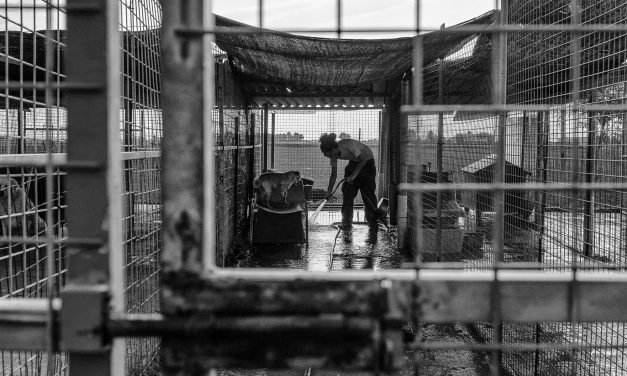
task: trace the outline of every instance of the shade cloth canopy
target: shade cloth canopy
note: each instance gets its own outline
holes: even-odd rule
[[[379,105],[386,94],[386,81],[397,79],[413,68],[414,37],[386,39],[337,39],[302,36],[254,27],[216,15],[216,44],[229,58],[244,92],[254,104],[297,105],[320,104],[320,98],[325,98],[325,104],[342,104]],[[425,66],[456,51],[477,34],[431,32],[420,36],[423,40]],[[492,24],[497,14],[492,11],[453,27],[475,24]],[[486,64],[473,63],[483,68]],[[480,54],[483,60],[486,54]]]

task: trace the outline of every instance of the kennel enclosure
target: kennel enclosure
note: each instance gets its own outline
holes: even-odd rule
[[[378,370],[398,368],[402,339],[399,322],[467,322],[475,324],[487,343],[461,345],[491,351],[496,375],[505,369],[518,374],[618,373],[623,371],[623,333],[625,285],[623,270],[624,172],[623,78],[625,5],[618,1],[537,3],[522,1],[503,2],[501,9],[455,27],[432,31],[422,38],[393,42],[405,59],[381,52],[392,72],[388,78],[396,85],[368,84],[331,89],[333,75],[312,77],[302,86],[288,86],[295,95],[287,95],[283,81],[273,82],[274,65],[262,67],[245,48],[238,55],[228,49],[239,37],[250,42],[291,36],[255,29],[217,17],[215,30],[210,12],[202,2],[70,2],[65,6],[36,2],[49,15],[67,16],[67,33],[31,30],[4,31],[4,77],[5,121],[12,137],[3,164],[22,191],[41,190],[27,179],[45,178],[46,201],[31,195],[34,208],[11,214],[26,222],[31,210],[45,214],[48,233],[34,235],[26,232],[3,234],[2,264],[10,273],[0,281],[9,290],[0,301],[3,373],[54,367],[56,373],[122,374],[137,367],[142,373],[160,345],[162,373],[185,374],[229,364],[250,349],[244,366],[309,366],[322,359],[327,367]],[[247,207],[253,176],[268,164],[271,111],[324,97],[318,105],[344,100],[381,106],[380,189],[388,190],[394,220],[405,218],[405,244],[420,254],[424,196],[434,193],[436,213],[447,191],[455,191],[456,203],[465,204],[461,192],[491,190],[494,200],[487,231],[471,220],[467,225],[491,235],[483,257],[465,265],[416,261],[411,268],[380,273],[300,273],[236,270],[226,267],[233,243],[247,233]],[[489,187],[461,183],[460,170],[490,154],[496,154],[495,175]],[[530,228],[507,228],[505,217],[508,191],[527,192]],[[506,182],[506,159],[530,174],[524,182]],[[305,358],[290,351],[304,334],[313,338]],[[45,137],[38,136],[33,120],[40,107],[45,108]],[[419,183],[420,170],[430,162],[437,183]],[[515,258],[521,248],[535,257],[530,265]],[[348,344],[364,352],[334,355]],[[269,341],[275,333],[286,333],[284,344]],[[363,53],[374,54],[366,42],[355,43]],[[304,45],[313,51],[334,51],[311,47],[320,41],[308,40]],[[55,229],[66,215],[68,233]],[[446,220],[436,214],[436,234]],[[51,59],[30,59],[25,50]],[[418,348],[438,348],[439,344],[417,343]],[[83,56],[93,56],[92,64],[82,64]],[[189,332],[207,334],[201,342]],[[52,62],[65,61],[62,73]],[[468,205],[468,219],[478,214]],[[130,370],[110,370],[110,363]],[[5,25],[12,15],[5,6]],[[67,208],[60,198],[67,191]],[[210,52],[212,37],[218,48]]]

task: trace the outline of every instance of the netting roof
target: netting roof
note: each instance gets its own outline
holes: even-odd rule
[[[270,30],[263,30],[216,15],[216,39],[216,43],[230,58],[240,86],[253,105],[263,104],[296,106],[307,105],[367,105],[382,106],[385,95],[394,87],[388,83],[399,78],[413,67],[413,38],[373,39],[337,39],[308,37]],[[8,46],[0,50],[0,64],[6,64],[6,69],[0,69],[0,80],[19,82],[45,81],[45,31],[33,32],[9,31],[0,34],[0,46]],[[123,85],[125,94],[136,91],[159,93],[160,85],[157,69],[159,58],[159,29],[122,32],[122,56],[124,77],[131,77],[131,72],[140,72]],[[458,103],[468,100],[469,94],[479,84],[487,82],[485,58],[489,58],[489,40],[484,36],[472,52],[452,64],[446,82],[448,103]],[[437,60],[457,51],[476,35],[450,34],[434,32],[422,35],[424,48],[424,66],[428,66]],[[66,30],[54,30],[53,80],[65,80]],[[473,24],[491,24],[497,15],[494,10],[455,26]],[[20,107],[19,90],[11,88],[3,100],[11,109]],[[138,105],[160,108],[159,101],[147,96],[132,99]],[[433,82],[425,81],[425,100],[430,101],[430,93],[437,92]],[[44,90],[37,89],[29,100],[45,103]],[[64,94],[62,90],[51,104],[64,105]],[[476,100],[476,91],[470,95]]]
[[[386,81],[399,78],[413,67],[413,56],[414,38],[372,39],[337,39],[302,36],[254,27],[216,15],[216,43],[230,58],[244,92],[255,104],[283,104],[294,105],[313,104],[307,98],[326,98],[326,104],[379,104],[386,91]],[[477,37],[477,35],[432,32],[421,36],[423,40],[425,66],[458,50],[469,40]],[[495,21],[496,12],[492,11],[455,26],[474,24],[490,24]],[[465,68],[478,64],[475,58],[469,61]],[[472,52],[464,58],[471,59],[476,54]],[[482,78],[472,77],[474,82],[480,82]],[[488,43],[485,37],[480,41]],[[486,56],[481,53],[482,62]]]

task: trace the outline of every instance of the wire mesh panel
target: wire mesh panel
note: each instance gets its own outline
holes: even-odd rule
[[[160,82],[161,6],[158,1],[150,0],[120,1],[120,27],[122,42],[122,84],[120,120],[120,136],[123,154],[124,193],[122,199],[123,212],[125,263],[126,313],[159,313],[161,231],[161,193],[160,155],[162,131],[161,97]],[[157,366],[158,338],[132,338],[127,341],[127,372],[134,375],[153,374]]]
[[[324,133],[335,133],[338,139],[355,139],[367,145],[373,152],[375,161],[379,161],[379,143],[380,109],[351,109],[347,110],[327,109],[281,109],[271,111],[274,130],[268,150],[269,156],[269,167],[279,172],[292,171],[299,171],[301,175],[314,181],[312,196],[313,201],[324,199],[331,172],[329,161],[320,150],[319,137]],[[342,179],[344,169],[349,161],[338,160],[338,174]],[[355,203],[363,204],[359,196]],[[337,190],[336,196],[341,197],[341,190]]]
[[[542,183],[569,182],[600,183],[624,183],[624,111],[584,111],[576,108],[576,104],[625,104],[624,63],[626,37],[624,33],[593,31],[578,35],[570,33],[524,33],[509,36],[508,61],[510,91],[508,100],[514,103],[563,105],[551,111],[518,114],[516,129],[528,140],[512,143],[521,155],[519,164],[530,172],[529,181]],[[564,191],[536,192],[532,195],[534,227],[540,238],[534,259],[561,268],[585,266],[603,271],[604,266],[624,262],[625,234],[623,192],[610,190],[602,191],[587,190],[582,192]],[[515,343],[520,337],[530,336],[538,343],[574,344],[609,347],[605,349],[582,349],[571,351],[548,350],[524,355],[512,352],[505,355],[505,365],[515,374],[528,374],[525,368],[534,367],[536,374],[581,374],[612,375],[625,373],[624,328],[623,323],[596,323],[582,324],[576,323],[538,324],[534,326],[506,326],[504,336]],[[624,25],[627,18],[627,7],[622,1],[584,1],[579,4],[568,1],[556,1],[540,5],[524,1],[511,1],[510,22],[537,25],[583,24]]]
[[[58,86],[64,80],[61,53],[65,48],[65,34],[62,30],[65,22],[65,10],[55,2],[33,1],[28,2],[8,1],[0,8],[0,79],[2,87],[0,91],[0,213],[1,230],[0,251],[0,299],[56,297],[66,279],[65,248],[58,243],[46,240],[47,236],[60,240],[65,238],[65,172],[51,163],[53,156],[66,151],[66,134],[67,114],[63,106],[62,94]],[[65,356],[33,352],[16,352],[0,351],[0,375],[15,375],[63,374],[68,370]]]
[[[229,257],[233,257],[235,251],[245,244],[249,228],[250,202],[253,178],[260,173],[263,160],[261,154],[262,134],[265,124],[264,112],[260,109],[250,108],[241,91],[237,86],[227,60],[226,54],[214,45],[212,51],[216,60],[215,91],[215,106],[212,113],[213,131],[216,149],[215,159],[216,169],[216,213],[217,217],[216,224],[217,259],[221,265],[225,265]]]
[[[61,88],[65,80],[64,63],[66,48],[66,10],[60,2],[34,1],[5,1],[0,12],[1,27],[0,44],[2,90],[0,94],[0,152],[2,244],[0,251],[0,299],[23,297],[57,297],[67,278],[64,240],[68,239],[65,223],[65,170],[59,166],[65,164],[67,147],[67,113]],[[161,128],[159,58],[161,10],[158,1],[120,1],[120,30],[122,34],[122,108],[120,112],[120,137],[123,141],[125,194],[122,198],[126,233],[124,242],[126,261],[126,310],[130,313],[153,313],[158,311],[160,230],[161,205],[160,198],[160,162]],[[0,371],[2,375],[67,374],[68,362],[65,356],[41,353],[7,352],[0,352]],[[143,374],[151,370],[158,346],[158,340],[129,340],[127,361],[129,373]],[[46,234],[55,239],[46,241]]]
[[[438,170],[444,174],[442,182],[469,183],[494,183],[500,141],[503,148],[504,183],[544,184],[570,182],[589,183],[624,183],[625,132],[623,111],[588,111],[577,108],[579,104],[621,105],[625,103],[624,76],[625,33],[592,31],[573,37],[570,32],[509,32],[507,50],[507,103],[544,106],[546,111],[516,111],[507,113],[503,137],[499,140],[499,116],[486,112],[452,112],[441,115],[422,115],[409,118],[409,135],[417,140],[423,174],[435,182]],[[503,247],[498,261],[511,262],[521,261],[538,263],[538,267],[556,270],[583,267],[601,272],[624,261],[625,228],[623,192],[614,190],[537,190],[503,192]],[[578,374],[612,375],[625,373],[624,323],[573,323],[504,324],[476,324],[477,334],[486,341],[508,344],[533,343],[546,346],[548,350],[498,352],[503,369],[514,375],[555,375]],[[463,223],[463,240],[458,244],[447,236],[442,217],[435,231],[440,233],[436,244],[429,242],[429,227],[423,223],[424,260],[461,261],[473,266],[493,268],[495,253],[494,225],[497,220],[494,193],[463,190],[454,194],[456,203],[464,208],[466,213],[459,216]],[[568,1],[534,2],[509,0],[509,23],[525,25],[577,25],[581,24],[624,25],[626,10],[624,1],[585,1],[581,3]],[[458,61],[463,61],[481,45],[481,36],[424,69],[424,103],[442,104],[468,103],[450,82],[450,78],[469,74]],[[425,192],[422,199],[425,221],[437,198],[435,193]],[[468,91],[477,95],[470,103],[478,105],[492,101],[489,94],[483,98],[484,88]],[[590,347],[582,349],[557,348],[573,345]],[[446,250],[455,248],[447,258]]]

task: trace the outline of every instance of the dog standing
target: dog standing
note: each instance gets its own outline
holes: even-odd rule
[[[259,175],[253,182],[253,187],[258,190],[259,190],[268,207],[270,207],[270,203],[269,200],[273,191],[278,190],[282,195],[284,204],[287,204],[287,199],[288,191],[293,184],[300,185],[302,182],[299,171],[289,171],[282,173],[270,172]]]

